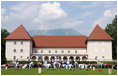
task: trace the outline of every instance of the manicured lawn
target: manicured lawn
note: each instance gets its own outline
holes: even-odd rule
[[[51,68],[50,70],[44,69],[42,69],[42,71],[41,75],[108,75],[108,69],[101,69],[100,67],[101,72],[97,71],[100,69],[96,69],[95,71],[90,70],[86,71],[85,69],[81,69],[81,71],[78,67],[78,69],[75,69],[75,71],[69,71],[67,68],[67,70],[63,68],[59,68],[55,70],[54,70]],[[39,75],[38,72],[38,68],[28,69],[22,70],[24,69],[19,68],[21,69],[15,70],[14,68],[10,68],[6,71],[3,67],[1,70],[1,74],[4,75]],[[112,70],[112,75],[117,75],[117,70]]]

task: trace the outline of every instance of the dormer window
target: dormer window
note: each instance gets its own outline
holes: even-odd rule
[[[37,49],[36,51],[35,49],[35,53],[38,53]]]
[[[21,41],[21,45],[23,45],[23,41]]]
[[[48,52],[49,53],[51,53],[50,49]]]
[[[14,41],[14,45],[16,45],[16,41]]]
[[[64,53],[63,49],[62,52],[63,53]]]
[[[20,49],[20,52],[23,52],[23,49]]]
[[[55,50],[55,53],[57,53],[57,50]]]
[[[68,50],[68,53],[70,53],[70,50]]]
[[[16,49],[14,49],[13,52],[16,52]]]
[[[77,53],[77,50],[75,50],[75,53]]]

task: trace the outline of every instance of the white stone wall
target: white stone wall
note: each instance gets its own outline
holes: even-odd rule
[[[38,52],[35,54],[68,54],[66,55],[71,54],[83,54],[81,55],[86,54],[87,54],[86,48],[33,48],[33,51],[37,50]],[[43,53],[41,53],[41,50],[43,50]],[[75,50],[77,50],[77,53],[75,53]],[[49,53],[49,49],[51,52],[52,53]],[[62,49],[64,52],[65,53],[62,53]],[[57,50],[57,53],[54,52]],[[70,53],[67,52],[70,51]]]
[[[6,40],[6,56],[7,60],[14,60],[14,56],[16,56],[16,59],[22,60],[28,60],[25,58],[30,57],[30,54],[32,50],[32,41],[30,40]],[[23,52],[20,52],[20,49],[23,49]],[[14,45],[14,41],[16,41],[16,45]],[[21,41],[23,41],[23,45],[21,45]],[[16,52],[14,52],[14,49],[16,49]],[[22,55],[22,59],[21,57]],[[20,58],[21,59],[19,59],[19,58]]]
[[[87,49],[88,59],[91,60],[95,60],[96,55],[97,57],[97,59],[100,60],[105,60],[109,61],[112,60],[112,41],[88,41],[87,44]],[[101,57],[104,56],[104,58]]]

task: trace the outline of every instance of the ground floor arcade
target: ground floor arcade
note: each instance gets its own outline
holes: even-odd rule
[[[72,61],[70,60],[79,61],[86,61],[88,59],[88,55],[33,55],[35,54],[31,55],[31,58],[30,59],[34,61],[50,61],[52,60],[57,61],[55,60],[64,61]]]

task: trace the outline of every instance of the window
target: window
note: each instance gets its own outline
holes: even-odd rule
[[[35,53],[38,53],[37,49],[36,51],[35,49]]]
[[[21,59],[23,56],[20,56]]]
[[[23,52],[23,49],[20,49],[20,52]]]
[[[23,45],[23,41],[21,41],[21,45]]]
[[[41,53],[43,53],[43,50],[41,50]]]
[[[77,50],[75,50],[75,53],[77,53]]]
[[[49,53],[51,53],[50,49],[48,52]]]
[[[64,53],[63,49],[62,52],[63,53]]]
[[[98,45],[98,42],[96,40],[95,44]]]
[[[104,53],[104,49],[102,49],[102,53]]]
[[[16,45],[16,41],[14,41],[14,45]]]
[[[70,53],[70,50],[68,50],[68,53]]]
[[[16,58],[16,56],[13,56],[14,61]]]
[[[55,50],[55,53],[57,53],[57,50]]]
[[[15,52],[16,52],[16,49],[12,50]]]
[[[99,56],[95,56],[95,59],[99,58],[97,57]]]
[[[104,46],[104,41],[102,41],[102,46]]]
[[[95,52],[98,53],[98,49],[97,48]]]
[[[104,58],[104,56],[101,57]]]

